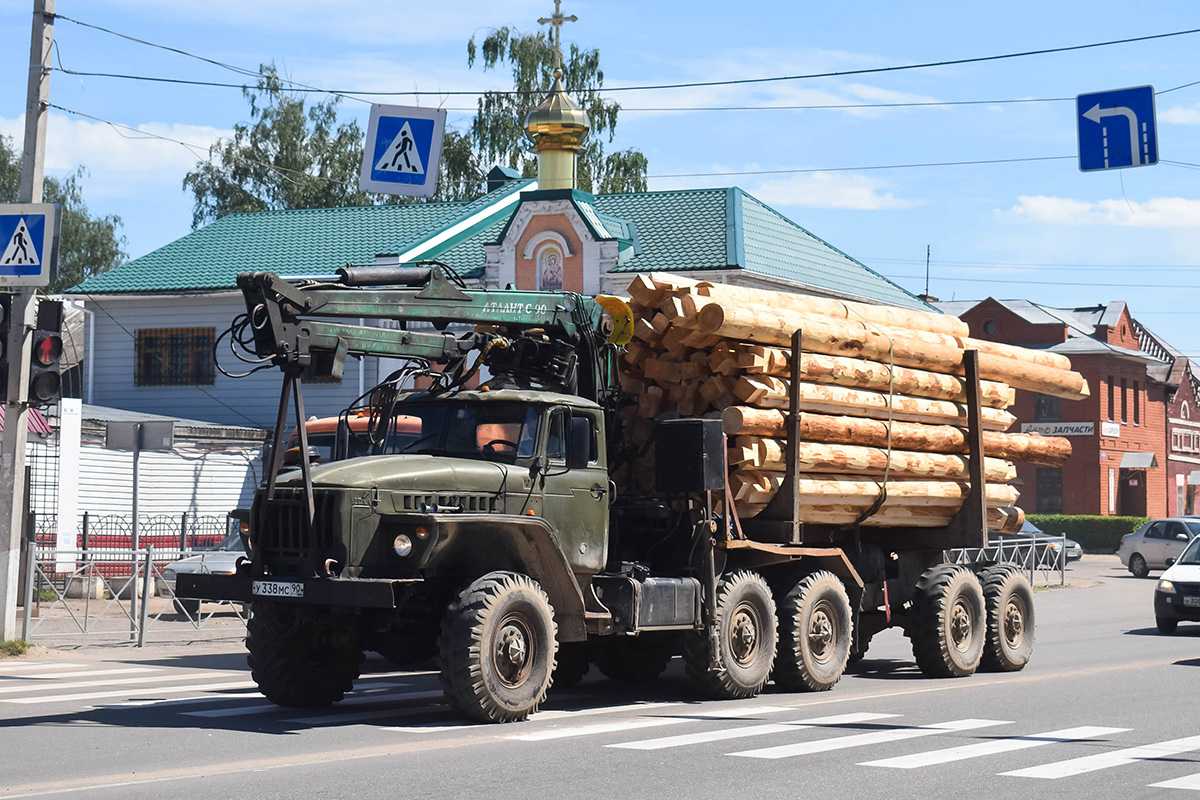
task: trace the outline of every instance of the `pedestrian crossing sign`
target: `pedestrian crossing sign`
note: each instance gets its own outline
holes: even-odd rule
[[[360,188],[364,191],[413,196],[429,197],[434,194],[446,115],[446,110],[395,106],[372,105],[360,177]]]
[[[53,251],[56,232],[56,207],[52,204],[0,204],[0,286],[46,286],[53,280],[55,260]]]

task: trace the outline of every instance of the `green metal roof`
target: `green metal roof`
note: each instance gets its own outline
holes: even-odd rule
[[[908,292],[736,187],[591,196],[574,190],[528,193],[517,202],[514,196],[530,186],[531,181],[515,181],[470,203],[431,203],[248,213],[227,216],[166,246],[84,282],[72,292],[92,294],[161,292],[233,288],[238,272],[261,270],[287,275],[328,274],[345,263],[373,263],[379,254],[416,253],[415,258],[443,260],[466,278],[483,274],[484,245],[500,240],[519,202],[561,195],[586,208],[585,221],[596,237],[619,240],[620,258],[612,273],[737,269],[844,294],[912,308],[932,308]],[[425,248],[421,245],[440,236],[442,240]]]
[[[531,182],[522,180],[470,202],[425,203],[257,212],[228,215],[167,245],[83,282],[69,292],[93,294],[163,292],[234,288],[238,273],[261,270],[286,275],[329,274],[347,263],[373,264],[378,254],[396,254],[508,198]],[[423,258],[438,257],[465,272],[482,270],[482,250],[477,227],[466,239],[456,241],[463,253],[442,253],[436,248],[422,254]],[[494,233],[507,218],[507,213],[498,221],[487,222],[484,229]]]

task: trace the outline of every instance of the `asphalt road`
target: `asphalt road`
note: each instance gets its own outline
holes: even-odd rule
[[[893,630],[877,637],[869,653],[831,692],[814,694],[767,693],[745,702],[697,702],[676,663],[658,684],[630,688],[591,674],[578,689],[553,693],[544,710],[525,723],[495,727],[462,723],[442,702],[433,673],[398,673],[374,656],[354,693],[334,710],[316,713],[275,708],[254,693],[239,645],[225,642],[148,648],[90,647],[39,651],[31,658],[0,660],[0,798],[77,794],[99,799],[171,796],[281,798],[671,797],[705,798],[1090,797],[1165,797],[1200,788],[1200,707],[1193,684],[1200,661],[1200,625],[1183,625],[1174,637],[1154,631],[1151,597],[1155,580],[1135,580],[1111,557],[1088,557],[1069,571],[1073,587],[1037,592],[1037,643],[1032,663],[1021,673],[950,680],[925,680],[912,665],[907,640]]]

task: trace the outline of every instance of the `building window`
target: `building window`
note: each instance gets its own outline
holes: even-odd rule
[[[995,334],[998,328],[997,324],[995,320],[988,320],[983,323],[983,331],[988,334]]]
[[[214,380],[213,342],[216,328],[152,329],[140,329],[136,331],[135,358],[135,386],[167,386],[212,385]]]
[[[1037,513],[1062,513],[1062,470],[1058,468],[1038,468],[1036,475],[1036,501]]]
[[[1107,386],[1108,392],[1107,415],[1108,421],[1115,421],[1114,384],[1114,380],[1111,374],[1108,378]]]
[[[1039,393],[1035,395],[1035,421],[1061,421],[1061,398]]]
[[[1126,378],[1121,378],[1121,420],[1122,424],[1128,424],[1128,387]]]
[[[1136,427],[1140,425],[1140,382],[1135,380],[1133,383],[1133,423]]]
[[[1181,418],[1185,420],[1190,419],[1190,408],[1188,402],[1186,401],[1182,401],[1180,413]]]

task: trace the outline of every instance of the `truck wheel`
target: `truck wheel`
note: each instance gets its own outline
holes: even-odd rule
[[[567,642],[560,643],[556,659],[556,665],[553,673],[552,688],[557,689],[571,688],[578,685],[589,672],[591,664],[591,653],[587,642]]]
[[[596,642],[593,659],[601,673],[611,680],[623,682],[649,682],[658,678],[666,668],[677,651],[675,638],[645,634],[635,637],[610,637]]]
[[[439,644],[440,681],[448,700],[467,717],[480,722],[507,722],[524,720],[539,707],[549,688],[555,665],[557,627],[549,600],[539,585],[527,576],[509,572],[494,572],[483,576],[464,589],[450,605],[444,618]]]
[[[305,616],[301,608],[280,603],[255,601],[247,625],[248,662],[252,676],[263,695],[277,705],[296,708],[321,708],[341,700],[352,689],[354,680],[358,677],[363,654],[357,643],[357,635],[352,629],[319,623]]]
[[[768,586],[761,576],[749,571],[740,571],[723,578],[718,587],[716,601],[716,624],[722,671],[710,670],[709,642],[702,631],[685,640],[684,655],[688,674],[701,690],[715,699],[736,699],[756,696],[768,682],[775,656],[777,636],[777,619],[774,601]]]
[[[820,571],[808,575],[794,585],[782,601],[779,611],[779,637],[774,676],[775,685],[787,691],[822,691],[831,689],[844,673],[850,655],[852,636],[852,614],[849,599],[842,582],[831,572]]]
[[[981,575],[987,618],[985,645],[981,658],[980,670],[996,672],[1021,670],[1028,662],[1033,650],[1035,635],[1035,617],[1033,591],[1026,576],[1014,565],[996,565],[983,571]]]
[[[927,570],[917,582],[914,593],[909,634],[915,659],[922,672],[928,677],[963,677],[971,675],[978,667],[984,645],[986,620],[985,608],[981,585],[975,574],[965,567],[951,564],[940,564]]]

